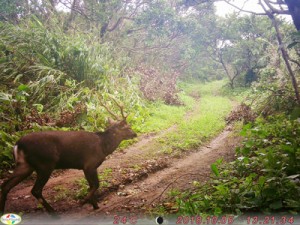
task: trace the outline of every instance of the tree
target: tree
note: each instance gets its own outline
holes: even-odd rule
[[[295,26],[298,31],[300,30],[300,0],[285,0],[285,2],[287,5],[290,13],[293,19]]]
[[[27,0],[25,1],[14,0],[8,1],[4,0],[0,0],[0,21],[5,21],[12,22],[16,23],[23,15],[29,12],[28,2]]]
[[[208,35],[206,46],[207,51],[211,58],[213,60],[222,66],[223,70],[228,78],[231,88],[234,88],[234,85],[247,86],[256,80],[259,70],[266,66],[268,57],[267,50],[275,40],[274,32],[271,28],[271,24],[269,20],[264,17],[248,16],[240,16],[237,14],[233,14],[225,18],[218,19],[212,33]]]
[[[270,19],[271,20],[276,31],[276,35],[278,43],[279,47],[280,45],[280,50],[285,63],[286,67],[291,78],[292,83],[294,90],[295,95],[297,103],[300,105],[300,96],[298,86],[298,84],[295,73],[294,72],[289,61],[290,58],[287,50],[283,43],[282,35],[279,29],[278,21],[272,12],[273,9],[271,4],[266,0],[263,1],[270,7],[269,10],[263,5],[262,0],[259,1],[259,2],[262,7],[267,15]],[[292,13],[296,13],[294,12],[297,11],[297,7],[295,5],[295,9],[293,9]],[[294,19],[294,23],[297,28],[298,21],[295,21]],[[293,18],[297,19],[299,17],[295,15],[294,14]],[[292,4],[290,4],[290,7],[292,7]]]
[[[238,7],[233,4],[227,0],[223,0],[239,10],[257,15],[267,15],[271,21],[276,31],[276,35],[279,47],[287,69],[289,76],[290,76],[295,95],[296,101],[300,106],[300,97],[297,79],[295,74],[290,63],[290,57],[288,52],[283,42],[282,35],[280,31],[276,15],[281,14],[289,14],[292,16],[295,27],[299,30],[299,23],[300,15],[299,17],[300,7],[300,0],[278,0],[274,1],[268,0],[259,0],[259,3],[263,9],[265,13],[257,13],[245,10]]]
[[[246,12],[257,15],[267,15],[267,13],[269,13],[273,15],[291,15],[295,26],[298,31],[300,30],[300,0],[263,0],[264,6],[267,10],[267,12],[263,13],[258,13],[243,9],[230,2],[230,0],[222,0],[237,9],[241,11]]]

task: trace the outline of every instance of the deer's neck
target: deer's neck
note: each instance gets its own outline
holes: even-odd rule
[[[112,153],[116,150],[120,143],[121,143],[122,139],[121,137],[116,137],[118,136],[113,135],[113,133],[109,131],[106,131],[101,133],[97,133],[102,139],[103,147],[103,151],[106,156]]]

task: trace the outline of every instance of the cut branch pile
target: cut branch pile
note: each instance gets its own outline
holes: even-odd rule
[[[142,92],[145,98],[151,101],[162,100],[167,104],[172,105],[180,105],[182,104],[179,99],[177,95],[178,91],[176,87],[177,77],[178,79],[179,74],[175,72],[162,72],[157,69],[153,68],[148,68],[144,66],[140,66],[137,70],[141,77],[140,85],[140,89]]]
[[[22,123],[18,130],[26,130],[33,129],[34,125],[34,124],[38,124],[40,126],[51,126],[66,127],[70,127],[75,126],[77,121],[78,117],[86,111],[86,107],[82,104],[77,104],[72,111],[70,110],[61,111],[60,116],[57,120],[51,117],[49,114],[45,113],[40,113],[35,109],[30,110],[30,114],[25,116],[22,120]]]
[[[255,118],[257,117],[253,111],[252,111],[250,106],[246,105],[245,103],[241,103],[241,105],[240,105],[233,110],[226,119],[227,124],[229,124],[235,121],[243,121],[244,123],[245,124],[250,122],[254,122]]]

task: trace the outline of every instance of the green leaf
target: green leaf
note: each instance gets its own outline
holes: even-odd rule
[[[28,91],[29,89],[30,88],[26,85],[22,84],[18,86],[18,90],[21,91]]]
[[[215,163],[214,163],[212,164],[211,165],[211,169],[216,176],[219,177],[219,171]]]
[[[241,132],[240,133],[241,136],[246,136],[248,131],[252,126],[250,123],[245,125],[244,126]]]
[[[290,48],[288,49],[292,48],[298,44],[300,43],[297,42],[293,42],[286,47],[288,48]]]
[[[218,207],[217,206],[214,210],[214,215],[221,215],[222,213],[222,209]]]
[[[279,200],[277,201],[272,203],[268,206],[272,209],[276,209],[274,210],[281,209],[283,207],[282,202],[283,201]]]
[[[33,104],[34,108],[35,106],[37,110],[40,114],[43,110],[44,108],[45,107],[41,104]]]
[[[258,184],[262,187],[263,187],[266,181],[266,177],[264,176],[260,176],[258,180]]]
[[[300,107],[298,106],[294,108],[291,114],[291,119],[294,120],[300,117]]]
[[[250,148],[245,147],[241,149],[242,154],[245,155],[249,155],[249,154],[251,150]]]
[[[247,148],[250,148],[255,144],[253,140],[250,140],[246,142],[245,145]]]

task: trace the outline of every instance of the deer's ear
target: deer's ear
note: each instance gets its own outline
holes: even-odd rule
[[[108,124],[109,126],[114,124],[116,122],[110,118],[108,118]]]

